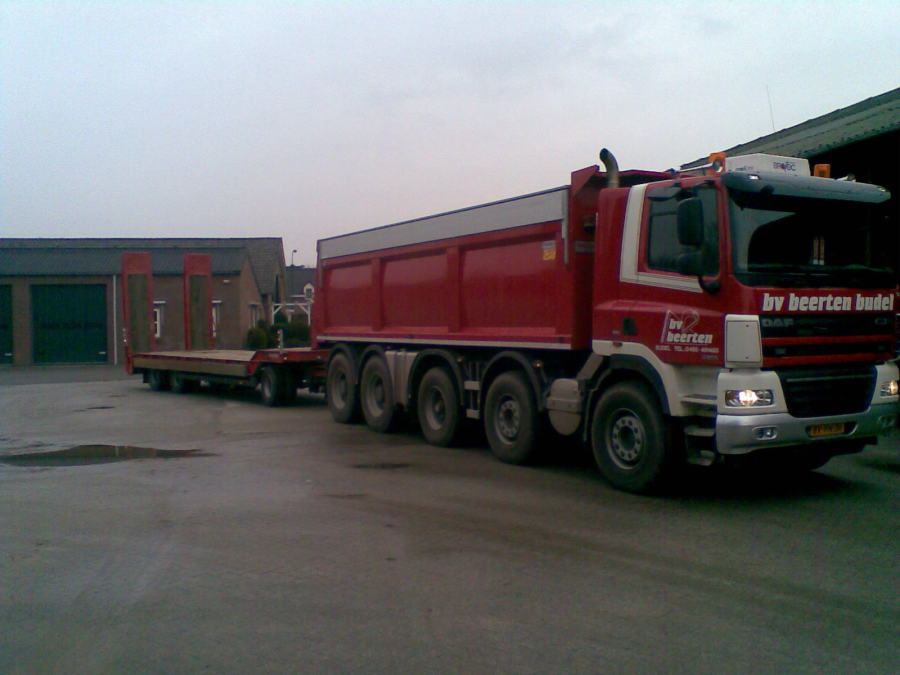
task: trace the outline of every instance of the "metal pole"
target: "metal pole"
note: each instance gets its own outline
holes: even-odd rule
[[[117,316],[118,309],[117,300],[117,275],[113,274],[112,301],[112,306],[113,328],[112,335],[114,358],[114,365],[119,365],[118,354],[118,343],[119,337],[118,333]]]

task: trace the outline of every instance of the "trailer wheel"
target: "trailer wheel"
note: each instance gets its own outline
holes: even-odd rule
[[[274,369],[269,367],[264,367],[260,375],[260,391],[261,399],[264,405],[272,407],[280,405],[282,401],[281,390],[282,386],[281,379],[278,372]]]
[[[360,401],[362,410],[367,426],[375,431],[386,432],[390,430],[395,416],[395,403],[392,384],[388,368],[382,357],[374,356],[365,362],[360,381]]]
[[[442,367],[434,367],[427,371],[420,384],[417,397],[417,411],[421,430],[427,442],[433,445],[444,447],[452,445],[460,425],[460,405],[456,390],[449,373]]]
[[[359,409],[359,402],[354,381],[353,369],[349,358],[344,353],[337,353],[330,361],[326,378],[326,396],[328,407],[335,422],[342,423],[349,423],[357,420]]]
[[[506,372],[497,377],[488,390],[485,407],[485,431],[494,456],[501,461],[513,464],[524,463],[533,457],[537,447],[538,429],[537,408],[531,387],[523,375],[517,372]]]
[[[147,371],[147,382],[152,391],[161,391],[169,389],[170,385],[169,374],[164,371],[154,369]]]
[[[195,389],[195,382],[185,377],[183,373],[177,372],[172,372],[169,377],[170,381],[171,390],[176,393],[189,393]]]
[[[670,435],[656,398],[646,385],[636,382],[624,382],[613,386],[601,397],[595,409],[592,424],[592,448],[596,463],[604,478],[615,487],[629,492],[642,493],[651,492],[662,484],[674,462]]]
[[[292,405],[296,403],[297,399],[297,379],[294,373],[287,370],[281,371],[281,387],[280,394],[282,405]]]

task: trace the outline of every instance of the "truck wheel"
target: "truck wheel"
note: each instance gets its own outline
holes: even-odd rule
[[[170,382],[171,390],[176,393],[189,393],[194,390],[194,382],[191,380],[185,377],[183,373],[175,372],[170,373]]]
[[[163,371],[153,369],[155,370],[149,370],[147,374],[147,382],[152,391],[161,391],[169,389],[170,384],[168,372]]]
[[[642,493],[650,492],[661,485],[671,467],[673,453],[670,443],[670,435],[655,396],[646,385],[636,382],[625,382],[613,386],[601,397],[595,409],[591,428],[593,452],[597,466],[607,481],[615,487],[629,492]]]
[[[343,353],[338,353],[330,361],[326,378],[326,397],[328,406],[334,421],[341,423],[349,423],[357,420],[359,408],[359,403],[354,381],[353,369],[349,358]]]
[[[390,375],[387,365],[381,357],[373,356],[366,363],[363,369],[360,382],[360,401],[362,410],[367,426],[375,431],[386,432],[390,430],[395,416],[395,403]]]
[[[460,416],[460,406],[456,390],[450,375],[444,367],[434,367],[427,371],[420,384],[417,397],[417,413],[423,435],[428,443],[437,446],[445,447],[452,444],[459,428]]]
[[[262,369],[260,377],[260,392],[262,403],[267,406],[272,407],[280,405],[282,401],[281,391],[282,385],[281,379],[278,372],[274,368],[267,367]]]
[[[497,377],[488,390],[485,406],[485,431],[494,456],[501,461],[512,464],[521,464],[532,458],[536,450],[538,434],[537,408],[531,387],[523,375],[517,372],[506,372]]]
[[[294,373],[286,370],[281,373],[281,384],[280,397],[282,405],[292,405],[296,403],[297,399],[297,380]]]

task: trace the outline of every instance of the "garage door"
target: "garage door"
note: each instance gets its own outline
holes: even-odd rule
[[[33,359],[35,363],[61,363],[106,362],[107,356],[106,289],[104,285],[32,285],[33,345]]]
[[[5,364],[12,363],[12,315],[11,286],[4,285],[0,287],[0,364]]]

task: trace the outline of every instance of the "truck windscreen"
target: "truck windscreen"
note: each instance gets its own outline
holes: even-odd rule
[[[898,243],[895,228],[890,228],[885,205],[838,200],[789,197],[729,190],[729,206],[734,272],[739,281],[750,286],[827,287],[863,288],[892,287],[896,282],[894,273]]]

